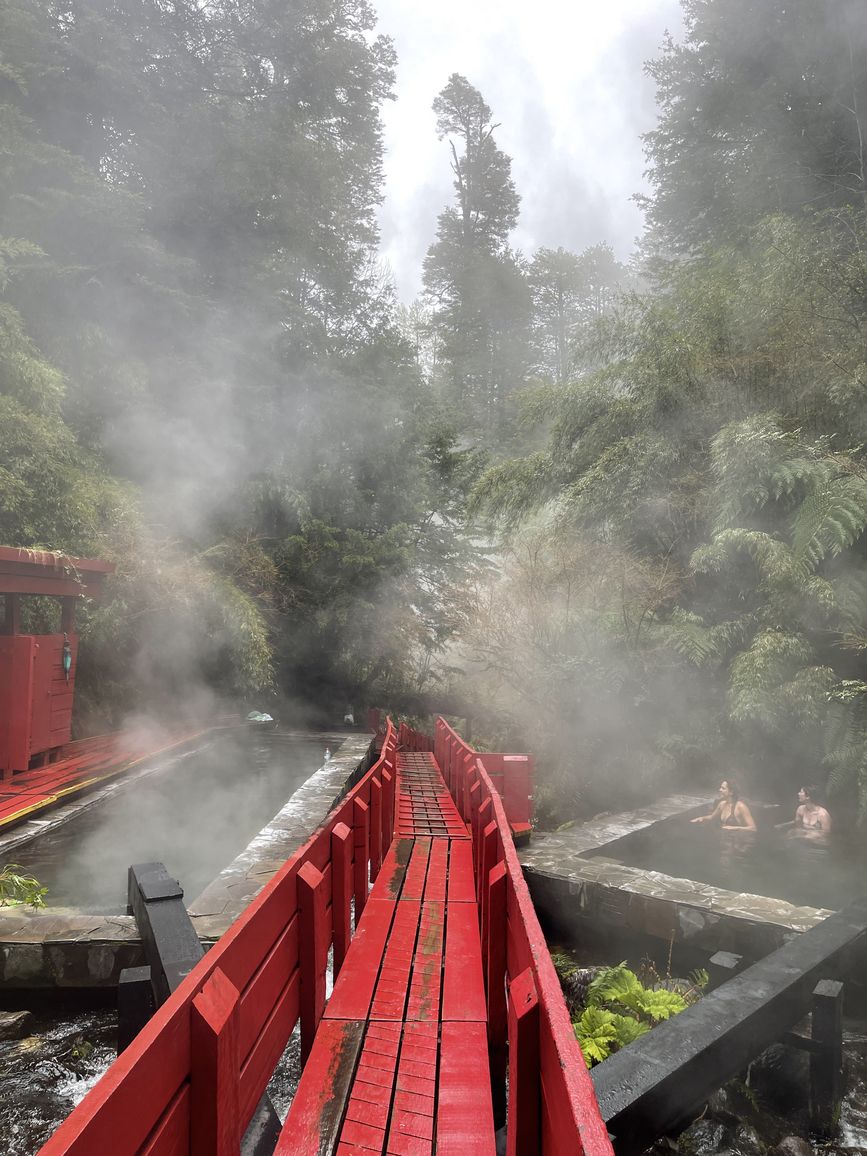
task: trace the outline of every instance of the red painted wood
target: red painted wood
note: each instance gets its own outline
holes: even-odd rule
[[[480,798],[474,829],[474,846],[477,901],[481,904],[484,894],[486,878],[483,865],[484,847],[484,835],[485,829],[492,820],[492,806],[490,796],[485,796],[482,792],[482,784],[479,782]],[[495,822],[492,827],[496,830]]]
[[[9,779],[14,771],[26,771],[29,762],[31,747],[31,709],[33,690],[33,661],[35,642],[33,636],[23,635],[0,636],[0,721],[0,766],[4,779]]]
[[[564,1148],[556,1151],[567,1151],[571,1139],[579,1135],[586,1156],[610,1156],[613,1150],[599,1113],[590,1079],[575,1039],[559,983],[534,911],[509,830],[509,824],[502,801],[493,789],[484,767],[479,767],[479,777],[491,794],[507,875],[507,972],[513,976],[532,966],[541,1003],[541,1042],[543,1054],[549,1046],[556,1054],[556,1067],[563,1076],[556,1110],[559,1116],[565,1110],[571,1117],[573,1126],[565,1131]],[[443,719],[437,721],[436,741],[445,749],[451,744],[464,752],[462,767],[458,754],[453,752],[456,767],[452,791],[460,798],[465,785],[467,761],[472,756]],[[543,1131],[548,1134],[547,1119],[543,1124]]]
[[[190,1087],[186,1083],[178,1092],[141,1150],[139,1156],[189,1156],[190,1148]]]
[[[420,901],[424,895],[431,844],[431,839],[422,837],[414,840],[412,854],[405,875],[401,892],[402,900]]]
[[[436,1142],[437,1156],[493,1156],[495,1151],[493,1119],[485,1027],[483,1023],[442,1023]]]
[[[532,757],[525,755],[503,755],[503,766],[504,788],[501,793],[506,814],[510,824],[526,826],[531,823],[533,815],[532,799],[533,795],[534,761]]]
[[[382,791],[381,780],[377,777],[373,777],[370,783],[370,879],[374,883],[379,872],[382,860]]]
[[[368,1017],[377,1020],[403,1021],[413,957],[421,909],[420,902],[402,900],[397,904]]]
[[[239,992],[217,967],[199,994],[192,1001],[190,1026],[191,1034],[190,1107],[190,1156],[237,1156],[240,1147],[241,1131],[239,1100]]]
[[[406,1021],[439,1021],[440,1012],[445,923],[445,905],[439,902],[425,901],[421,908],[418,932],[410,979],[409,994],[405,1015]]]
[[[442,1007],[441,1017],[444,1022],[456,1020],[486,1022],[486,1011],[477,910],[475,905],[456,903],[447,905]]]
[[[326,971],[328,946],[330,929],[326,925],[327,894],[324,874],[306,862],[298,871],[297,882],[299,908],[300,980],[301,1056],[303,1064],[309,1055],[317,1027],[325,1007]]]
[[[473,841],[474,849],[478,844],[479,810],[481,799],[481,786],[478,779],[474,779],[469,788],[468,803],[468,823]]]
[[[296,972],[281,993],[270,1015],[264,1022],[255,1043],[241,1068],[240,1095],[242,1126],[246,1127],[254,1112],[258,1103],[298,1021],[300,1013],[300,974]]]
[[[447,875],[449,848],[449,841],[445,839],[432,839],[431,843],[428,862],[428,869],[425,885],[424,898],[426,902],[435,902],[444,903],[446,899]]]
[[[337,823],[331,834],[332,852],[332,912],[333,934],[333,970],[335,981],[339,974],[349,947],[351,931],[350,926],[352,887],[352,832],[345,823]]]
[[[353,822],[354,889],[355,921],[357,926],[367,901],[369,875],[368,870],[370,839],[370,818],[368,805],[360,799],[356,798],[353,804]]]
[[[275,1149],[275,1156],[321,1156],[334,1150],[361,1043],[363,1024],[349,1021],[323,1021]]]
[[[507,1124],[507,1156],[537,1156],[541,1151],[539,1048],[539,1002],[531,967],[512,979],[509,989],[508,1033],[509,1037],[509,1090]]]
[[[299,962],[299,921],[296,916],[279,938],[242,994],[240,1009],[240,1051],[242,1059],[246,1059],[252,1047],[290,979],[298,974]]]
[[[394,826],[395,778],[393,769],[386,762],[383,767],[381,779],[382,785],[382,845],[383,852],[391,845]]]
[[[336,983],[325,1013],[325,1018],[363,1020],[367,1017],[393,917],[398,904],[394,900],[370,899],[367,905],[364,916],[357,928],[341,974]]]
[[[480,841],[481,852],[480,859],[480,891],[479,904],[480,932],[483,949],[483,959],[487,941],[487,932],[490,874],[500,857],[498,830],[495,822],[491,821],[482,829]]]
[[[472,845],[470,841],[450,841],[449,854],[449,866],[447,882],[447,895],[449,903],[464,902],[475,904]]]
[[[486,932],[487,936],[484,950],[489,1050],[491,1055],[492,1077],[493,1083],[505,1078],[506,1047],[508,1026],[506,994],[506,942],[507,876],[505,863],[500,862],[490,871],[489,882],[488,915]]]
[[[138,1151],[188,1078],[190,1070],[190,1008],[188,1003],[171,999],[160,1009],[86,1097],[86,1110],[73,1112],[40,1150],[40,1156],[93,1156],[97,1153],[110,1153],[114,1156],[131,1156]],[[190,986],[195,991],[195,979],[187,978],[179,991]]]

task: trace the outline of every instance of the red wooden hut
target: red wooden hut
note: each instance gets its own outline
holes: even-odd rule
[[[0,547],[0,592],[4,609],[0,621],[0,778],[7,780],[16,772],[54,760],[61,746],[70,740],[78,641],[74,623],[76,599],[98,597],[105,575],[114,572],[114,565],[103,561],[73,558],[47,551]],[[27,596],[47,596],[60,601],[60,632],[37,635],[21,633],[21,602]]]

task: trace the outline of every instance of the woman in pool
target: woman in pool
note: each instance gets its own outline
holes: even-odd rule
[[[692,819],[691,823],[701,823],[717,821],[723,830],[733,830],[756,831],[756,825],[750,810],[745,801],[741,799],[738,786],[734,780],[722,780],[719,790],[720,797],[716,807],[712,813]]]
[[[794,821],[778,825],[783,828],[790,828],[790,834],[801,833],[813,836],[824,836],[830,833],[832,828],[832,820],[829,812],[817,802],[820,794],[820,788],[816,786],[804,786],[799,790],[798,797],[799,806],[796,811]]]

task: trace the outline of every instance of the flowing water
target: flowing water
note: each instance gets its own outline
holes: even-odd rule
[[[31,1034],[22,1040],[0,1043],[0,1152],[5,1156],[33,1156],[103,1074],[116,1056],[116,1014],[114,1009],[82,1010],[72,1007],[53,1006],[50,1011],[36,1015]],[[300,1077],[300,1036],[297,1028],[276,1068],[268,1087],[269,1096],[281,1120],[285,1119]]]

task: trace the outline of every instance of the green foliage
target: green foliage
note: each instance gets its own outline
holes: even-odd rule
[[[23,867],[17,864],[6,864],[0,873],[0,906],[28,906],[40,908],[45,906],[45,897],[48,893],[48,888],[41,886],[38,880]]]
[[[681,993],[664,986],[646,987],[634,972],[622,964],[600,970],[590,983],[586,995],[586,1004],[573,1025],[588,1067],[601,1062],[614,1052],[634,1041],[657,1024],[684,1010],[695,997],[688,999]]]

